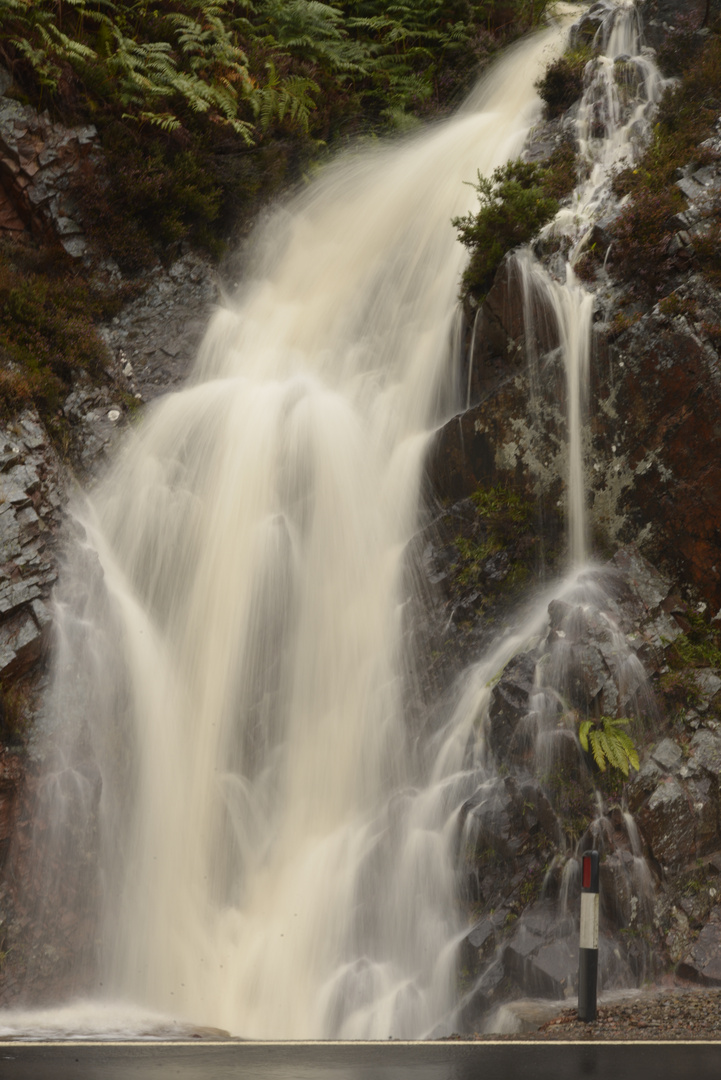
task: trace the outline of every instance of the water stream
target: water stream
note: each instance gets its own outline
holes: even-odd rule
[[[568,273],[565,284],[552,279],[528,253],[520,259],[530,288],[544,289],[556,313],[568,376],[570,577],[537,600],[521,631],[503,640],[467,674],[449,721],[425,743],[412,737],[404,716],[404,685],[410,667],[404,630],[404,553],[419,524],[420,482],[428,438],[465,400],[452,347],[455,302],[465,254],[448,222],[474,205],[473,191],[461,182],[516,157],[541,108],[533,84],[564,39],[556,27],[512,48],[454,118],[400,144],[358,151],[330,166],[308,191],[279,210],[257,238],[247,283],[212,320],[188,387],[159,401],[127,441],[107,478],[75,511],[80,534],[58,594],[58,640],[52,713],[63,733],[59,761],[45,783],[57,830],[97,810],[102,908],[92,960],[94,999],[221,1028],[255,1038],[414,1038],[453,1028],[456,1003],[456,944],[464,932],[454,861],[458,808],[495,768],[482,736],[468,755],[493,675],[517,652],[544,637],[549,599],[572,593],[587,558],[583,446],[592,297]],[[608,169],[629,150],[658,82],[652,63],[633,117],[613,97],[614,56],[638,53],[635,10],[621,3],[579,114],[579,137],[590,168],[573,204],[554,224],[575,252],[607,196]],[[587,118],[602,98],[608,121],[602,138]]]

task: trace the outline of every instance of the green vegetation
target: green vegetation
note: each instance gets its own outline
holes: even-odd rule
[[[530,573],[529,564],[536,556],[536,538],[532,529],[534,517],[532,504],[517,492],[500,485],[489,489],[480,488],[469,497],[477,512],[475,519],[464,524],[464,532],[454,536],[452,542],[457,554],[452,570],[453,591],[461,595],[471,591],[481,590],[482,595],[477,598],[476,606],[481,609],[500,592],[511,595],[526,581]],[[496,554],[500,560],[498,565],[489,562]]]
[[[482,301],[490,288],[497,269],[506,253],[516,247],[528,243],[558,211],[558,201],[547,192],[544,184],[546,173],[541,166],[518,159],[496,169],[489,179],[479,174],[475,187],[481,207],[477,212],[453,219],[452,223],[458,231],[460,241],[471,251],[470,260],[462,279],[463,294],[471,294],[478,302]]]
[[[536,84],[540,97],[546,104],[549,117],[554,118],[560,115],[582,96],[585,66],[594,54],[589,45],[583,45],[579,48],[570,50],[549,65],[543,76]]]
[[[601,772],[605,772],[608,765],[628,778],[630,766],[638,771],[639,765],[638,754],[632,739],[623,728],[633,721],[628,718],[615,718],[603,716],[597,721],[587,718],[579,726],[579,740],[584,751],[591,754],[596,765]]]
[[[668,665],[671,669],[670,676],[689,671],[687,669],[710,667],[721,669],[721,629],[709,624],[703,615],[688,608],[684,613],[683,620],[688,629],[666,645],[665,654]],[[673,678],[668,680],[671,687],[675,684]],[[694,686],[693,676],[688,673]]]
[[[697,633],[692,631],[688,634],[681,634],[672,644],[667,651],[667,658],[670,666],[676,670],[689,667],[710,667],[721,668],[721,650],[714,634],[713,638],[700,639]]]
[[[491,544],[497,549],[529,529],[532,521],[532,504],[518,492],[503,486],[496,486],[488,489],[479,488],[470,497],[478,512],[479,517],[485,522]]]
[[[26,683],[21,682],[8,687],[0,686],[0,741],[11,742],[22,742],[26,730],[30,699],[30,692]],[[2,952],[0,952],[0,965],[2,962]]]
[[[61,423],[57,413],[72,384],[73,373],[79,369],[91,375],[99,374],[108,362],[107,351],[95,328],[94,319],[114,313],[120,297],[102,295],[94,290],[62,249],[39,249],[32,245],[11,248],[6,244],[0,250],[0,415],[11,416],[29,402],[36,405],[52,433],[57,437]]]
[[[681,297],[674,291],[664,298],[659,303],[659,310],[665,317],[674,318],[684,316],[695,318],[697,314],[698,305],[695,299]]]
[[[637,293],[654,295],[672,266],[666,248],[674,230],[673,215],[684,208],[684,197],[674,185],[676,170],[691,163],[702,166],[715,158],[714,150],[699,145],[710,135],[721,108],[721,36],[716,32],[710,35],[703,49],[689,52],[681,47],[686,39],[685,32],[670,38],[666,48],[666,70],[681,74],[678,82],[667,90],[660,104],[652,139],[644,155],[635,167],[623,171],[615,178],[614,189],[618,196],[631,195],[630,200],[610,230],[613,237],[610,261],[616,275],[631,284]],[[694,238],[695,261],[714,284],[721,283],[718,258],[721,247],[721,206],[714,210],[707,235]]]
[[[305,164],[330,143],[366,133],[401,128],[443,109],[502,45],[540,20],[550,0],[334,0],[130,0],[0,0],[0,61],[13,73],[13,95],[68,123],[95,123],[108,161],[107,175],[87,181],[79,197],[92,231],[127,270],[137,269],[185,238],[214,250],[234,223],[253,214],[258,203],[298,176]]]

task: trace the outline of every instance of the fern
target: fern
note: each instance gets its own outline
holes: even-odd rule
[[[637,751],[631,737],[622,728],[633,721],[628,718],[614,718],[607,716],[602,716],[599,723],[588,719],[580,724],[578,733],[579,741],[585,752],[590,752],[599,770],[604,773],[608,764],[628,778],[630,766],[638,771],[639,760]]]
[[[292,75],[281,80],[272,61],[265,64],[269,74],[266,84],[254,92],[254,103],[261,128],[265,131],[276,117],[281,123],[285,118],[298,124],[304,131],[308,130],[311,111],[315,109],[316,105],[311,96],[311,92],[319,92],[319,87],[312,79]]]

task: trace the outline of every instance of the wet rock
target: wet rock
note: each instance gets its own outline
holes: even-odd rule
[[[40,114],[30,106],[2,96],[0,100],[0,232],[16,234],[28,229],[41,240],[58,240],[72,258],[80,258],[87,254],[88,249],[70,192],[73,180],[78,177],[84,163],[99,156],[96,129],[90,126],[70,128],[51,122],[47,113]]]
[[[485,917],[479,921],[473,929],[468,935],[466,940],[474,949],[479,950],[486,951],[489,944],[495,942],[498,927],[495,923],[492,917]]]
[[[116,362],[118,375],[130,394],[143,401],[149,401],[177,387],[186,377],[219,296],[219,285],[216,273],[207,260],[195,253],[187,251],[166,270],[158,266],[146,276],[144,293],[124,308],[122,312],[100,330]]]
[[[716,812],[711,796],[698,792],[695,807],[692,793],[676,780],[666,776],[657,786],[648,801],[638,810],[638,822],[644,837],[658,862],[668,866],[677,866],[691,859],[708,839],[709,824]]]
[[[686,792],[691,805],[695,821],[695,853],[700,855],[711,850],[716,846],[718,839],[718,787],[708,776],[690,780],[686,783]]]
[[[668,595],[671,589],[670,582],[633,547],[629,546],[618,551],[613,558],[613,564],[618,568],[648,611],[659,608]]]
[[[609,12],[609,4],[602,2],[594,3],[590,8],[571,28],[569,36],[570,44],[575,48],[594,44],[596,38],[602,29],[605,20]]]
[[[695,851],[696,829],[695,818],[686,793],[678,781],[669,777],[658,784],[648,800],[638,812],[638,822],[655,858],[661,863],[667,865],[676,865],[689,859]]]
[[[578,965],[578,950],[564,937],[556,937],[557,929],[552,911],[541,904],[526,913],[503,951],[503,961],[506,973],[528,993],[536,996],[561,999],[571,990],[575,971]]]
[[[694,735],[689,745],[691,759],[710,776],[718,781],[721,776],[721,737],[707,730],[699,730]]]
[[[522,802],[522,809],[525,827],[530,831],[534,830],[536,826],[552,841],[560,844],[562,839],[562,830],[552,805],[542,788],[536,781],[526,781],[519,785],[519,795]]]
[[[428,447],[427,472],[432,494],[441,501],[454,500],[470,495],[478,486],[505,484],[531,498],[548,494],[548,510],[556,506],[566,476],[558,453],[565,438],[566,416],[562,405],[565,384],[555,313],[536,290],[527,306],[524,300],[522,273],[515,259],[508,255],[501,265],[485,302],[469,320],[469,343],[466,355],[472,358],[472,369],[462,374],[473,407],[445,424]],[[526,354],[526,333],[535,354],[544,357],[544,381],[536,390],[536,422],[529,418],[528,404],[531,391]],[[553,540],[551,513],[545,526],[549,543]],[[531,328],[526,328],[526,315],[532,319]]]
[[[4,620],[0,625],[0,679],[6,684],[24,673],[41,656],[43,641],[43,634],[32,613],[31,609],[24,607]]]
[[[567,681],[571,702],[584,712],[588,712],[592,703],[598,696],[609,680],[609,672],[600,650],[592,645],[572,646]]]
[[[512,785],[499,780],[494,780],[482,785],[464,807],[462,813],[465,818],[464,830],[475,850],[482,856],[487,851],[501,857],[513,856],[520,846],[520,839],[514,827],[514,793]]]
[[[707,712],[711,703],[721,689],[721,679],[716,672],[710,669],[699,669],[688,673],[695,685],[696,691],[694,704],[697,712],[702,713]]]
[[[682,755],[680,747],[670,738],[666,738],[660,742],[653,751],[651,756],[654,762],[658,765],[666,772],[673,773],[680,767],[682,759]]]
[[[721,908],[716,907],[712,912],[708,922],[702,930],[684,958],[678,969],[681,976],[708,985],[721,985]]]
[[[624,927],[632,923],[634,915],[633,905],[638,903],[637,872],[636,859],[629,851],[617,850],[608,854],[600,865],[599,888],[602,914],[616,925]]]
[[[60,522],[59,515],[64,496],[64,486],[60,465],[34,410],[26,410],[11,423],[0,424],[0,680],[6,687],[26,672],[42,655],[50,618],[48,604],[51,589],[56,577],[55,538]]]
[[[530,975],[530,986],[548,987],[548,996],[559,997],[568,996],[577,977],[578,963],[578,949],[570,938],[553,941],[541,947],[533,959]]]
[[[503,967],[501,963],[494,963],[484,971],[480,978],[475,982],[470,992],[462,999],[458,1014],[457,1024],[459,1029],[464,1032],[473,1032],[480,1029],[484,1018],[495,1005],[499,996],[502,995],[504,984],[507,980]]]
[[[526,742],[525,733],[519,729],[519,725],[529,712],[529,698],[534,686],[536,658],[533,654],[525,653],[513,658],[505,668],[499,681],[493,689],[489,711],[491,748],[500,761],[519,760],[529,748]]]
[[[2,869],[7,857],[10,843],[15,828],[17,808],[24,777],[24,768],[23,763],[19,755],[0,748],[0,870]],[[0,905],[0,939],[2,935],[2,909]],[[0,940],[0,949],[2,945]]]

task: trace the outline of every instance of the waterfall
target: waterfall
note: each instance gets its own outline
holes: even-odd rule
[[[54,689],[51,701],[55,767],[45,783],[56,821],[69,823],[93,809],[99,840],[97,948],[87,964],[85,988],[91,999],[222,1028],[252,1038],[413,1038],[453,1029],[456,1003],[456,946],[466,930],[455,893],[459,806],[497,774],[482,728],[469,759],[468,747],[489,700],[491,679],[516,653],[546,633],[548,601],[571,594],[586,557],[583,438],[592,298],[574,281],[571,256],[566,284],[553,281],[525,254],[526,279],[552,296],[568,370],[570,547],[575,574],[538,599],[519,633],[503,639],[467,673],[451,716],[427,738],[419,738],[404,717],[404,685],[412,668],[404,625],[403,555],[419,524],[420,483],[427,440],[466,395],[454,382],[454,308],[464,257],[449,220],[473,207],[473,190],[462,183],[517,156],[541,106],[533,86],[564,37],[557,27],[510,49],[455,118],[399,143],[351,152],[274,215],[255,239],[248,282],[213,318],[187,388],[156,403],[126,442],[108,475],[74,511],[77,534],[59,589]],[[579,249],[607,194],[608,169],[626,150],[610,151],[586,116],[602,92],[593,81],[579,117],[579,136],[592,168],[573,205],[552,224]],[[625,3],[613,18],[597,79],[605,79],[616,48],[638,51],[626,28],[637,16]]]
[[[102,913],[92,995],[258,1037],[418,1037],[435,1028],[453,1010],[456,937],[460,931],[450,839],[464,777],[434,774],[433,750],[412,738],[404,721],[403,552],[418,526],[420,478],[427,439],[454,407],[451,344],[457,289],[465,256],[449,220],[471,208],[475,195],[463,182],[517,155],[540,106],[533,84],[563,37],[558,27],[518,44],[493,70],[462,113],[412,139],[346,155],[272,219],[257,238],[246,284],[213,319],[187,388],[160,401],[131,435],[106,479],[74,513],[83,537],[71,552],[59,592],[55,687],[51,708],[58,720],[59,774],[80,772],[97,791]]]

